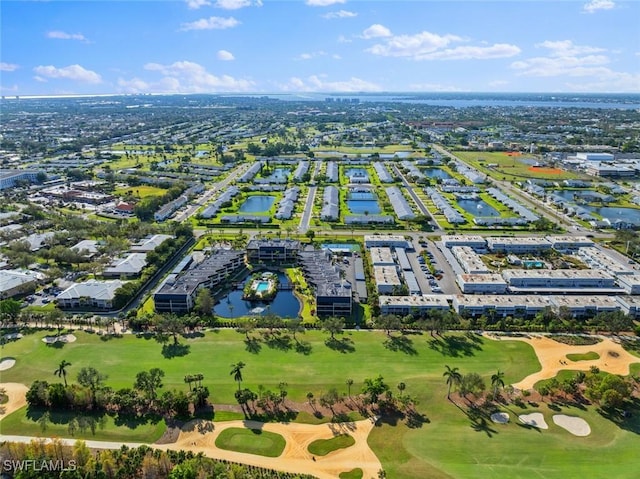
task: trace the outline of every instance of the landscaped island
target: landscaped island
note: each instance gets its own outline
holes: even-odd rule
[[[243,290],[243,299],[251,301],[267,301],[273,299],[277,293],[278,283],[278,279],[277,274],[270,272],[255,273],[246,284]]]

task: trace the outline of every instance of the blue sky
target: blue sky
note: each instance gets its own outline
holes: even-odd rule
[[[0,90],[2,95],[104,94],[113,93],[316,92],[365,91],[640,92],[640,2],[611,0],[500,1],[458,0],[373,1],[357,0],[270,0],[10,1],[1,1]]]

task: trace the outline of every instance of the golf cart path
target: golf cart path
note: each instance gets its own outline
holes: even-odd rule
[[[555,377],[562,370],[575,370],[588,371],[593,365],[602,370],[613,374],[630,375],[630,365],[634,363],[640,363],[640,358],[632,355],[623,348],[621,344],[609,338],[605,338],[597,344],[589,345],[571,345],[558,342],[546,336],[518,337],[512,336],[503,336],[499,337],[485,334],[485,337],[495,340],[512,340],[526,342],[533,347],[541,366],[541,371],[537,372],[526,377],[519,382],[513,384],[514,387],[523,390],[531,389],[538,381]],[[584,354],[592,351],[600,355],[599,359],[589,360],[572,361],[567,358],[567,354]]]

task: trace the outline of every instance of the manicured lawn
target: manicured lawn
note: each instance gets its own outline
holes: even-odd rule
[[[339,479],[362,479],[363,477],[363,473],[362,469],[358,468],[357,468],[350,471],[340,473],[339,475]]]
[[[566,357],[571,361],[578,362],[576,361],[581,361],[596,360],[600,358],[600,356],[598,353],[590,351],[590,352],[579,354],[578,353],[572,354],[567,354]]]
[[[115,389],[132,386],[137,372],[159,366],[166,374],[162,391],[173,388],[187,391],[183,379],[186,374],[203,373],[214,403],[234,404],[237,385],[229,374],[232,362],[245,361],[242,386],[256,391],[260,384],[274,392],[280,382],[287,382],[287,401],[305,402],[307,391],[317,397],[334,387],[342,394],[347,392],[346,379],[353,379],[352,396],[360,392],[365,378],[372,378],[380,374],[393,391],[401,380],[406,384],[406,392],[417,399],[417,409],[424,419],[411,427],[403,420],[390,420],[371,431],[369,443],[381,461],[389,478],[484,478],[488,477],[560,479],[590,477],[636,478],[637,451],[640,446],[640,423],[635,416],[621,427],[602,417],[592,405],[586,409],[562,406],[559,412],[582,417],[591,425],[592,435],[582,438],[573,436],[553,423],[552,414],[546,403],[524,409],[511,405],[504,409],[512,417],[508,425],[473,423],[464,412],[446,399],[447,390],[442,374],[446,365],[459,368],[462,373],[477,372],[490,384],[490,376],[498,370],[505,372],[505,383],[513,383],[538,370],[540,366],[532,348],[524,342],[503,340],[498,342],[474,335],[454,334],[434,338],[428,334],[403,336],[407,341],[401,350],[385,349],[386,336],[382,333],[367,331],[347,331],[343,337],[349,341],[343,352],[331,349],[325,345],[326,334],[314,330],[298,337],[308,344],[307,354],[296,352],[295,348],[271,347],[263,341],[251,352],[247,350],[241,334],[226,329],[204,333],[203,337],[181,338],[185,356],[164,357],[161,345],[151,337],[138,338],[133,335],[105,340],[95,335],[77,331],[78,340],[58,348],[47,346],[40,340],[47,332],[37,332],[5,345],[2,355],[17,358],[16,366],[2,373],[2,381],[30,384],[35,379],[59,381],[52,373],[63,358],[69,361],[68,380],[74,383],[78,370],[84,366],[93,366],[109,376],[105,383]],[[549,426],[548,430],[540,431],[520,427],[515,415],[535,410],[542,412]],[[236,448],[266,442],[248,429],[236,439],[224,439],[225,445],[236,441]],[[127,431],[125,440],[133,442],[151,433],[136,429]],[[2,429],[13,422],[12,431],[22,427],[13,416],[26,413],[24,409],[3,420]],[[300,413],[296,421],[307,422],[317,421],[312,415]],[[215,420],[232,419],[221,412],[215,414]],[[59,435],[67,436],[67,426],[62,426]],[[40,426],[32,421],[30,427],[39,432]],[[258,339],[261,334],[257,331],[251,334]],[[631,367],[636,374],[640,368]]]
[[[43,437],[73,437],[79,439],[84,439],[108,441],[137,442],[152,443],[159,439],[167,428],[163,418],[158,418],[152,421],[148,420],[130,420],[122,421],[116,416],[69,412],[50,412],[50,419],[46,423],[45,431],[38,421],[43,415],[43,410],[29,410],[24,407],[4,418],[0,424],[1,434],[10,435],[19,435]],[[75,419],[76,431],[71,435],[69,424]]]
[[[221,432],[215,442],[216,446],[220,448],[237,452],[259,455],[269,457],[277,457],[281,455],[286,445],[286,441],[281,435],[259,429],[230,428]]]
[[[319,456],[325,456],[331,452],[349,447],[355,444],[355,439],[351,436],[347,434],[341,434],[330,439],[313,441],[309,446],[308,449],[310,453]]]
[[[525,154],[517,156],[510,156],[505,152],[485,152],[463,151],[452,151],[452,154],[479,170],[497,179],[501,180],[504,178],[509,181],[513,180],[518,181],[529,178],[546,179],[557,181],[576,178],[585,178],[585,176],[574,172],[564,171],[556,171],[552,169],[544,168],[534,168],[531,163],[535,162],[538,159],[533,155],[529,155]],[[495,166],[488,168],[490,164]],[[527,162],[521,161],[526,158]]]
[[[81,331],[74,331],[78,341],[57,347],[46,346],[41,340],[48,332],[40,331],[5,345],[3,355],[17,358],[16,366],[2,373],[2,382],[19,382],[29,385],[36,379],[60,381],[52,372],[63,358],[72,364],[68,370],[68,379],[73,382],[81,367],[92,366],[108,376],[106,384],[116,389],[132,386],[137,372],[157,367],[165,371],[164,387],[161,391],[174,388],[187,391],[184,374],[204,373],[203,385],[208,386],[216,403],[236,404],[234,393],[238,386],[229,375],[232,362],[245,361],[242,386],[256,391],[259,384],[273,390],[283,381],[288,384],[288,399],[305,403],[309,390],[318,396],[334,386],[340,392],[347,392],[345,381],[350,378],[354,380],[351,392],[359,392],[365,379],[381,375],[394,388],[401,381],[407,383],[408,393],[420,395],[431,389],[427,382],[433,380],[440,384],[445,364],[457,366],[463,371],[476,371],[488,378],[498,369],[505,371],[505,380],[514,382],[539,369],[539,364],[530,346],[522,342],[492,341],[478,336],[450,335],[435,340],[429,334],[405,336],[408,346],[404,352],[384,348],[385,334],[368,331],[349,331],[338,337],[350,342],[345,352],[329,348],[325,343],[328,334],[312,329],[297,338],[308,345],[307,354],[296,352],[294,340],[290,348],[272,347],[261,341],[258,352],[246,350],[243,334],[225,329],[206,333],[203,337],[179,338],[183,355],[163,355],[163,346],[151,336],[137,337],[128,333],[119,338],[99,336]],[[252,334],[259,339],[259,331]]]
[[[129,186],[115,189],[114,192],[115,195],[124,195],[129,193],[136,197],[141,198],[145,198],[149,196],[160,196],[164,195],[168,190],[154,186],[148,185],[139,185],[137,186]]]

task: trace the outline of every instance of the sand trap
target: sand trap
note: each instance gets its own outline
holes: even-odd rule
[[[565,415],[563,414],[558,414],[553,416],[553,422],[560,427],[566,430],[572,434],[576,436],[582,436],[580,437],[588,436],[591,432],[589,424],[583,419],[579,417]]]
[[[509,422],[509,414],[505,412],[498,412],[497,413],[493,413],[490,417],[491,419],[494,423],[505,424]]]
[[[9,340],[13,340],[22,338],[24,336],[20,333],[10,333],[6,335],[5,334],[5,339]]]
[[[67,335],[55,336],[46,336],[41,340],[47,344],[52,344],[57,342],[61,342],[68,343],[74,342],[78,339],[75,335],[71,334],[65,334]]]
[[[4,371],[9,369],[13,367],[17,361],[13,358],[3,358],[0,362],[0,371]]]
[[[620,343],[615,342],[609,337],[594,345],[569,345],[555,341],[549,337],[544,336],[524,337],[497,337],[486,334],[489,339],[507,341],[522,341],[531,345],[534,349],[540,363],[541,370],[526,377],[513,385],[516,389],[527,390],[533,388],[538,381],[555,377],[560,370],[566,369],[588,371],[593,365],[602,370],[613,374],[630,375],[630,364],[640,363],[640,358],[631,354],[625,350]],[[594,352],[600,355],[599,359],[574,362],[567,362],[567,354],[584,354]]]
[[[527,425],[535,427],[541,429],[548,429],[548,426],[546,422],[542,413],[531,413],[529,414],[519,415],[519,420],[523,423]]]
[[[29,388],[23,384],[15,383],[0,383],[0,388],[5,389],[8,399],[7,403],[0,406],[0,419],[1,419],[26,405],[26,393]]]
[[[253,421],[230,421],[211,423],[201,420],[195,420],[184,425],[177,440],[170,444],[152,445],[156,449],[181,449],[203,454],[209,457],[227,460],[294,473],[304,472],[320,479],[336,479],[341,472],[358,467],[362,469],[366,478],[376,477],[382,465],[369,446],[367,439],[376,422],[375,418],[355,422],[338,424],[329,423],[316,425],[296,423],[261,423]],[[254,428],[277,433],[285,437],[286,445],[281,456],[273,458],[219,449],[214,443],[221,432],[229,427]],[[347,448],[331,452],[325,456],[313,458],[308,449],[309,444],[318,439],[329,439],[340,433],[347,433],[355,439],[355,444]]]

